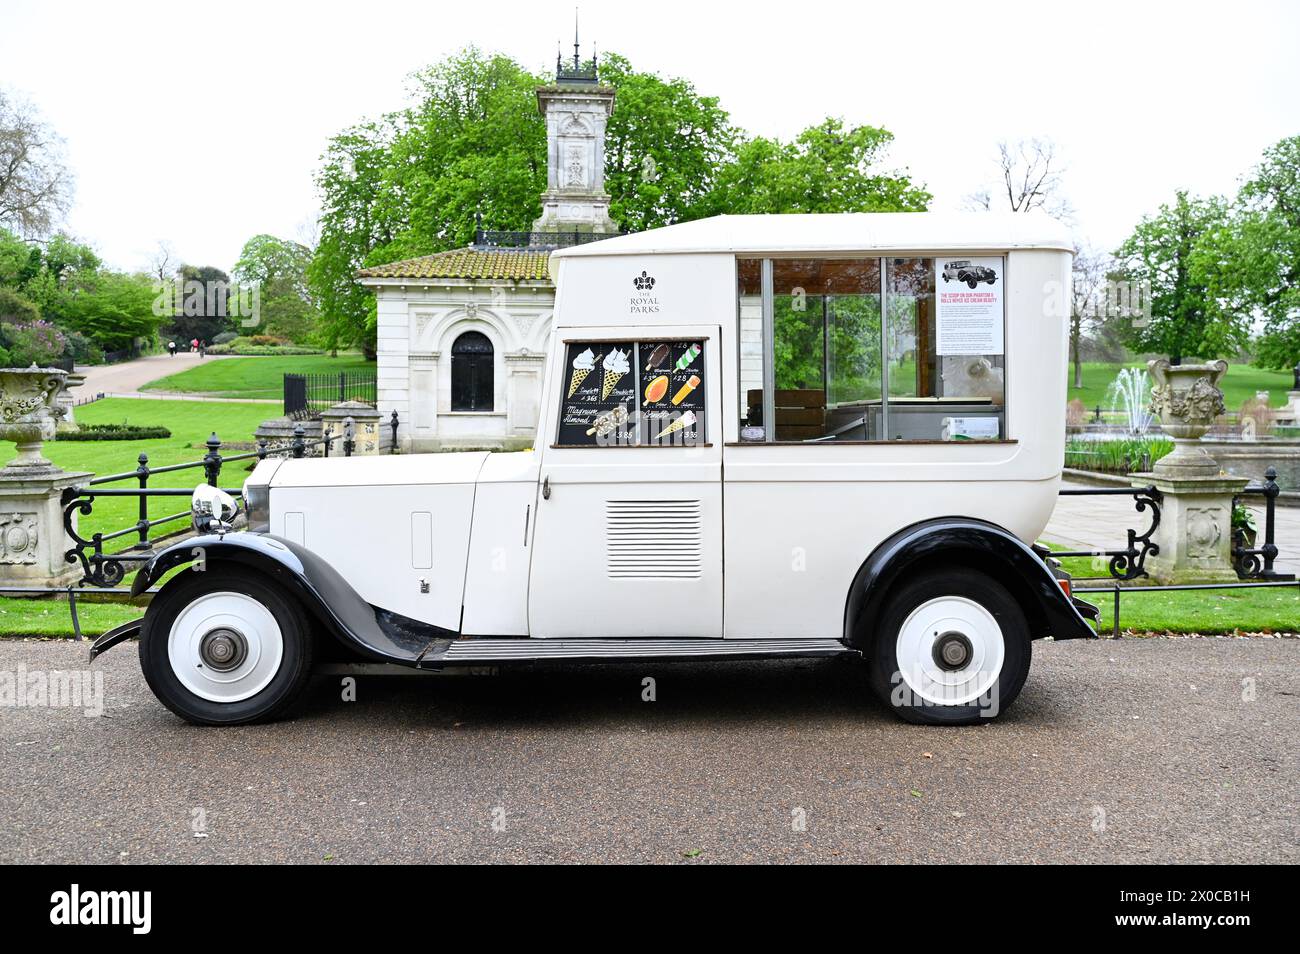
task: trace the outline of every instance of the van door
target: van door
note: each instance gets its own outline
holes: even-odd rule
[[[630,329],[623,327],[556,329],[539,436],[542,460],[529,584],[529,629],[533,637],[722,637],[722,542],[719,326],[668,326]]]

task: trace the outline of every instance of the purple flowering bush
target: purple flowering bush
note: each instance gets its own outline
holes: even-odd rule
[[[12,367],[27,367],[34,363],[39,366],[46,366],[63,355],[68,341],[59,329],[47,321],[37,320],[32,322],[0,325],[0,344],[8,351],[9,359],[7,364]]]

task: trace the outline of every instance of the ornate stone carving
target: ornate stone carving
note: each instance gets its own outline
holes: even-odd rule
[[[54,438],[57,423],[66,412],[57,402],[67,374],[59,369],[39,368],[34,364],[28,369],[0,369],[0,439],[14,441],[18,449],[18,456],[4,468],[4,473],[54,471],[53,465],[39,453],[42,442]]]
[[[13,512],[0,514],[0,564],[11,565],[30,565],[37,563],[39,538],[37,514],[28,512]]]
[[[1148,369],[1156,383],[1152,390],[1152,410],[1160,419],[1163,431],[1175,439],[1175,450],[1157,463],[1154,469],[1157,474],[1172,476],[1212,476],[1218,473],[1218,465],[1197,442],[1225,407],[1222,393],[1217,385],[1229,366],[1222,360],[1200,365],[1172,365],[1166,358],[1149,360]]]
[[[572,144],[567,151],[566,162],[566,174],[565,187],[584,188],[586,184],[585,166],[582,146]]]
[[[1223,520],[1223,510],[1219,507],[1189,507],[1187,513],[1186,528],[1187,532],[1186,551],[1188,558],[1194,560],[1214,560],[1217,556],[1222,534],[1220,527]]]

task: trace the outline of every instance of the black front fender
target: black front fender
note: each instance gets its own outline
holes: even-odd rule
[[[433,639],[447,637],[447,632],[431,626],[395,624],[389,616],[365,601],[336,569],[316,554],[301,545],[269,534],[239,532],[195,537],[173,545],[159,552],[139,570],[132,584],[132,596],[139,596],[171,569],[193,563],[192,572],[221,572],[222,567],[236,565],[251,569],[288,590],[346,646],[374,661],[414,665]]]
[[[972,518],[954,517],[930,519],[903,529],[879,545],[857,572],[847,601],[845,615],[845,638],[851,646],[864,649],[872,634],[874,624],[896,584],[920,571],[946,565],[960,565],[984,572],[998,580],[1021,605],[1033,638],[1052,636],[1057,639],[1096,638],[1096,634],[1063,590],[1046,563],[1014,534],[994,524]]]

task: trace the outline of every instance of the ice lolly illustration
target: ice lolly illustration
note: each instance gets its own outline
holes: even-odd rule
[[[653,350],[646,363],[646,370],[651,370],[659,368],[668,358],[670,354],[670,349],[669,345],[665,343],[661,343]]]
[[[595,365],[595,356],[589,347],[575,358],[572,364],[572,373],[566,398],[572,398],[582,383],[591,372]]]
[[[607,436],[628,421],[628,408],[624,405],[620,405],[596,417],[591,428],[585,432],[589,436],[595,434],[601,437]]]
[[[629,352],[613,349],[606,357],[603,363],[604,374],[603,378],[601,399],[606,400],[621,378],[627,374],[630,369],[630,364],[627,356]]]
[[[666,395],[669,385],[669,379],[667,375],[659,375],[652,380],[645,388],[644,396],[647,403],[656,403],[663,400]]]
[[[662,430],[656,436],[656,440],[668,435],[692,426],[696,424],[697,420],[695,413],[688,410],[681,415],[678,419]]]
[[[676,362],[675,369],[679,371],[684,370],[692,364],[701,352],[701,346],[697,343],[692,343]]]
[[[671,402],[674,406],[678,405],[700,385],[701,379],[697,375],[692,375],[681,387],[674,395]]]

